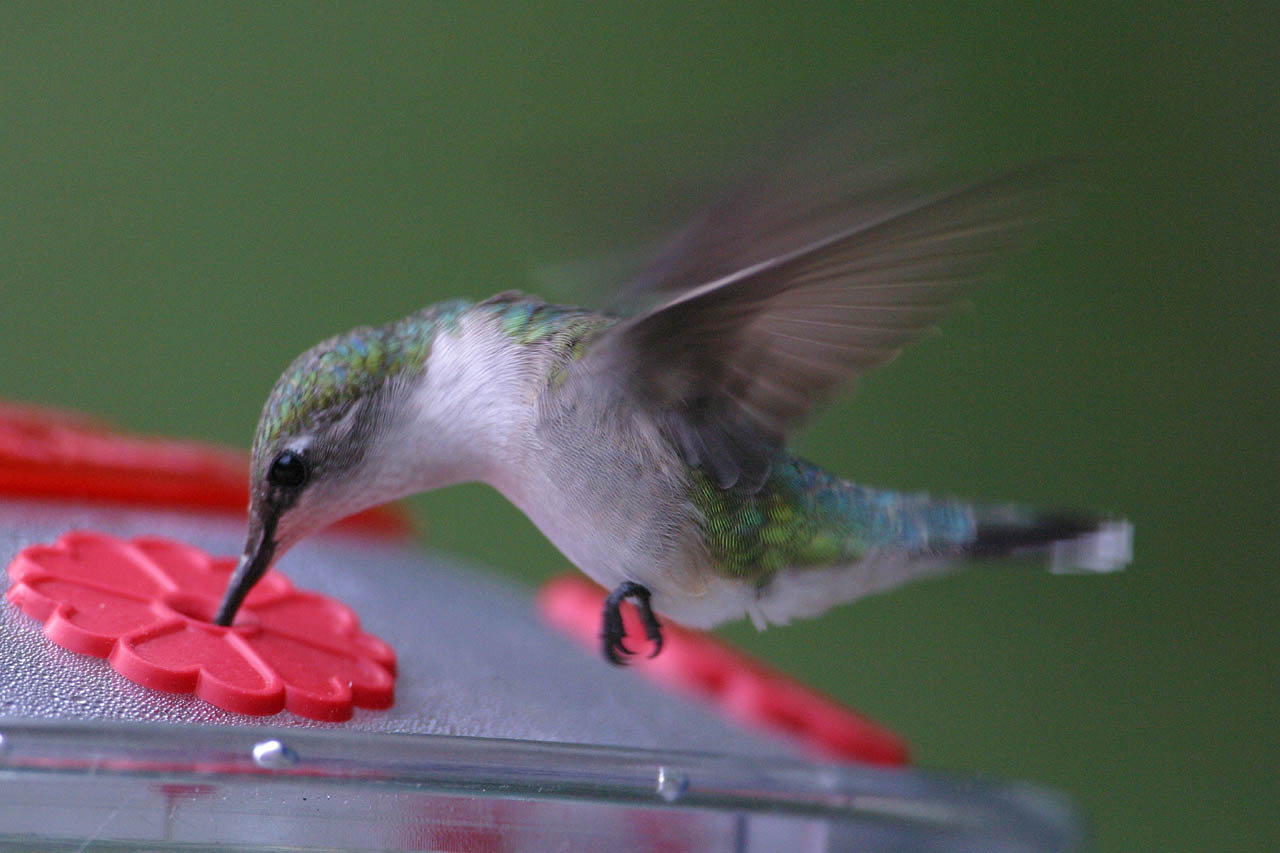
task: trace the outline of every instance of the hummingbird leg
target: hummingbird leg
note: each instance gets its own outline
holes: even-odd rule
[[[619,657],[619,653],[626,656],[634,654],[623,642],[625,632],[620,609],[623,599],[633,598],[642,619],[646,637],[655,645],[650,657],[656,656],[662,650],[663,640],[660,623],[652,611],[650,600],[650,590],[639,584],[628,581],[619,585],[606,599],[603,610],[602,639],[604,656],[609,663],[621,666],[626,663],[624,658]]]

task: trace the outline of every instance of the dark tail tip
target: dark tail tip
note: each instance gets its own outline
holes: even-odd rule
[[[1126,521],[1066,512],[1039,514],[1020,521],[1004,518],[982,521],[978,524],[975,538],[968,550],[974,557],[997,557],[1039,553],[1047,557],[1052,571],[1061,573],[1082,572],[1109,572],[1124,568],[1132,559],[1133,527]]]
[[[1076,539],[1099,530],[1106,522],[1101,519],[1073,513],[1047,513],[1023,522],[992,521],[978,522],[975,539],[968,549],[975,556],[1001,556],[1023,550],[1047,546],[1057,542]]]

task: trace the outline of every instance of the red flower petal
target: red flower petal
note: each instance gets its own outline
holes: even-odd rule
[[[296,591],[292,595],[259,604],[251,609],[257,616],[264,631],[301,640],[307,644],[320,646],[349,655],[374,659],[394,676],[396,669],[395,652],[380,640],[359,630],[358,618],[345,604],[310,592]],[[327,626],[328,630],[322,633],[315,630],[317,623]]]
[[[172,585],[171,589],[181,589],[184,593],[200,595],[218,601],[225,589],[228,575],[234,568],[236,560],[232,558],[211,558],[203,552],[183,543],[157,538],[137,538],[132,543],[138,552],[146,557],[156,572],[165,578]]]
[[[283,680],[251,654],[233,630],[196,623],[192,620],[175,621],[120,639],[110,657],[111,666],[123,675],[144,686],[175,693],[193,692],[210,703],[230,711],[256,715],[273,714],[284,708],[285,688]]]
[[[353,705],[379,709],[390,707],[394,699],[394,680],[388,670],[376,662],[303,642],[295,638],[263,630],[248,640],[250,646],[270,668],[281,676],[287,685],[285,707],[297,714],[314,719],[341,721],[351,718]]]
[[[385,643],[361,631],[355,614],[340,602],[297,589],[280,573],[270,570],[247,598],[232,629],[210,623],[236,560],[211,557],[186,544],[149,537],[127,542],[97,533],[68,533],[53,546],[32,546],[20,552],[8,569],[13,582],[6,597],[27,614],[46,622],[45,633],[55,642],[75,651],[108,658],[117,671],[142,685],[171,692],[191,692],[225,710],[261,715],[287,708],[300,715],[323,720],[348,720],[354,707],[389,708],[394,698],[395,654]]]
[[[119,636],[154,624],[161,620],[149,604],[53,578],[36,578],[10,589],[9,599],[31,615],[44,611],[45,633],[55,642],[73,651],[101,657],[107,656]]]
[[[9,570],[11,578],[19,581],[28,571],[37,571],[67,580],[75,580],[89,586],[145,600],[164,593],[172,588],[165,577],[157,572],[149,559],[126,543],[88,532],[73,531],[66,534],[53,546],[33,546],[21,551]]]
[[[349,639],[349,648],[363,657],[371,659],[382,665],[393,678],[397,675],[397,663],[394,650],[386,643],[374,636],[363,632],[359,632]]]

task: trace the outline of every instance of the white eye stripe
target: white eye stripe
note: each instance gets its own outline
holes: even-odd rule
[[[301,456],[314,442],[314,434],[307,434],[297,437],[285,445],[283,449],[294,453]]]

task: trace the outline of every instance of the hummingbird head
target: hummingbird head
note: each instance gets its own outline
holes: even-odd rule
[[[279,556],[303,538],[348,515],[415,492],[487,476],[529,404],[527,391],[539,382],[537,371],[527,370],[527,351],[506,327],[502,316],[461,299],[438,303],[380,328],[361,327],[322,342],[298,357],[276,382],[261,413],[251,453],[249,524],[245,550],[232,577],[215,621],[228,626],[249,590]],[[510,298],[496,303],[500,308],[515,304]]]
[[[298,357],[278,379],[267,400],[258,423],[251,454],[249,520],[245,547],[215,621],[229,626],[245,596],[278,557],[303,538],[354,512],[403,496],[407,491],[412,472],[402,470],[405,456],[386,446],[424,369],[438,312],[426,312],[380,328],[362,327],[319,343]]]

